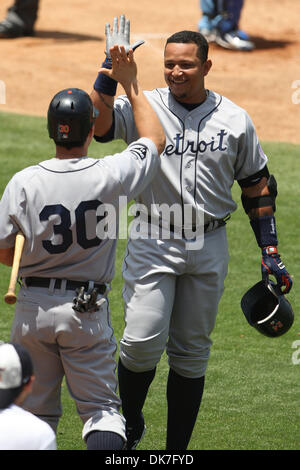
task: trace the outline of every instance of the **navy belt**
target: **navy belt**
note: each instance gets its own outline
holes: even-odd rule
[[[49,288],[50,286],[51,278],[33,277],[27,277],[23,278],[26,286],[39,287]],[[82,282],[80,281],[67,280],[65,286],[65,290],[76,290],[77,288],[84,287],[87,291],[89,288],[89,282],[87,281]],[[104,284],[100,284],[94,283],[93,288],[97,288],[100,294],[104,294],[108,287]],[[56,277],[54,284],[54,289],[61,289],[62,285],[63,279],[57,279]]]
[[[204,225],[203,229],[204,233],[214,230],[222,226],[226,225],[226,223],[229,217],[227,219],[227,217],[223,219],[214,219],[210,222]],[[162,226],[161,219],[158,224],[159,228],[163,228],[166,230],[170,230],[170,232],[174,233],[179,230],[175,228],[174,225],[170,224],[168,226],[164,227]],[[189,229],[190,231],[191,229],[194,234],[198,229],[199,231],[199,226],[194,225]],[[148,219],[148,223],[153,223],[153,219],[149,216]],[[188,229],[181,228],[182,234],[184,234],[184,231]]]

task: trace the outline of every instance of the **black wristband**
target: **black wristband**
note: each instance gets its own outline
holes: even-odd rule
[[[258,217],[251,220],[250,221],[251,226],[255,235],[258,245],[258,246],[262,248],[268,246],[278,246],[275,217],[270,215],[271,216]]]
[[[97,92],[105,94],[111,96],[115,96],[118,82],[102,73],[99,73],[96,79],[94,84],[94,88]],[[107,58],[106,58],[102,65],[103,68],[111,69],[112,68],[112,64],[111,59]]]

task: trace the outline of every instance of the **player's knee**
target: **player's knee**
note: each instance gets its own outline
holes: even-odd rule
[[[155,341],[147,341],[131,343],[123,339],[120,342],[120,357],[125,367],[134,372],[141,372],[154,369],[158,363],[160,359],[164,349],[157,345]]]

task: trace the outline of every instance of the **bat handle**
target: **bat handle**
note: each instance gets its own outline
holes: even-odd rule
[[[7,304],[14,304],[16,301],[16,292],[15,294],[17,280],[21,257],[24,245],[25,238],[22,232],[18,232],[16,236],[14,255],[11,273],[10,280],[7,293],[5,294],[4,299]]]

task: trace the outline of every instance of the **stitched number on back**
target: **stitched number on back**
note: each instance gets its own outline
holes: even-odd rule
[[[101,202],[96,200],[91,201],[84,201],[80,203],[75,212],[76,220],[76,224],[77,240],[80,246],[85,249],[95,246],[99,245],[101,243],[101,239],[96,236],[92,239],[87,239],[86,232],[85,212],[89,210],[93,210],[96,211]],[[97,223],[105,216],[97,216]]]
[[[48,220],[50,216],[55,215],[59,215],[61,222],[53,225],[53,230],[55,235],[60,235],[62,238],[62,242],[59,244],[54,244],[49,240],[42,240],[43,247],[51,254],[63,253],[69,248],[72,243],[72,233],[70,229],[71,223],[70,211],[60,204],[55,205],[49,205],[44,207],[40,214],[40,220],[44,221]]]
[[[46,205],[39,215],[40,221],[48,221],[51,216],[59,216],[59,223],[55,223],[53,226],[53,231],[54,235],[58,236],[57,240],[61,239],[60,243],[54,243],[50,240],[43,240],[42,243],[43,247],[51,254],[56,254],[65,252],[73,243],[73,237],[71,229],[71,218],[70,211],[60,204],[53,205]],[[77,239],[78,243],[82,248],[86,249],[100,244],[102,240],[96,236],[92,239],[87,239],[85,213],[88,211],[96,211],[100,204],[103,204],[99,201],[96,200],[92,201],[87,201],[81,202],[75,211],[76,229]],[[96,223],[97,223],[105,216],[96,216]]]

